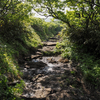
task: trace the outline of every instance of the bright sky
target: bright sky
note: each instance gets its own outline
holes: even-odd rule
[[[47,18],[44,16],[39,15],[38,13],[33,10],[31,11],[36,14],[35,15],[34,17],[43,18],[44,18],[46,22],[50,22],[50,19],[54,17],[49,17]]]
[[[35,15],[34,17],[43,18],[45,18],[46,19],[45,21],[50,22],[50,19],[54,18],[52,17],[48,17],[47,19],[46,18],[45,16],[42,16],[38,14],[38,13],[33,10],[31,11],[36,14]],[[67,8],[66,7],[65,12],[66,14],[66,10],[70,10],[71,9]],[[63,1],[65,0],[60,0]]]
[[[45,18],[45,16],[42,16],[38,14],[38,13],[33,10],[32,9],[32,13],[36,14],[35,15],[34,17]]]

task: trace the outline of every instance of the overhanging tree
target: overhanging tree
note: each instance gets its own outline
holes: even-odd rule
[[[73,11],[75,12],[74,14],[74,18],[79,18],[77,19],[85,18],[86,22],[86,27],[88,27],[89,21],[93,22],[93,20],[97,20],[94,18],[99,17],[97,16],[99,12],[100,13],[99,9],[100,10],[99,6],[100,8],[100,1],[98,0],[32,0],[33,2],[33,9],[40,14],[46,16],[51,16],[57,19],[59,19],[68,24],[69,28],[71,26],[70,22],[71,24],[70,19],[68,13],[66,13],[66,11],[69,12]],[[66,10],[68,6],[69,9],[70,7],[70,11]]]
[[[28,16],[28,13],[31,11],[32,7],[29,3],[24,0],[24,3],[23,0],[1,0],[0,3],[0,20],[9,20],[7,19],[14,20],[12,19],[16,20],[14,21],[22,19],[26,16]]]
[[[26,0],[22,1],[24,0],[1,0],[0,3],[0,37],[4,38],[6,40],[4,41],[11,42],[11,37],[13,41],[14,39],[15,41],[15,38],[21,37],[21,36],[23,32],[22,31],[22,27],[21,29],[22,25],[22,21],[24,20],[27,20],[30,13],[28,12],[31,12],[32,7]],[[19,30],[20,32],[17,31]]]
[[[51,16],[57,19],[59,19],[64,22],[68,25],[70,31],[69,32],[70,39],[75,42],[75,43],[79,45],[84,45],[82,46],[86,48],[85,52],[86,51],[98,51],[100,53],[99,49],[100,45],[100,13],[100,1],[98,0],[29,0],[32,4],[33,2],[33,9],[40,14],[47,16]],[[71,10],[67,10],[68,7]]]

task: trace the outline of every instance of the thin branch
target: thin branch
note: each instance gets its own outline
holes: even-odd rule
[[[3,8],[0,12],[1,14],[3,12],[6,6],[9,1],[9,0],[5,3],[5,4]]]

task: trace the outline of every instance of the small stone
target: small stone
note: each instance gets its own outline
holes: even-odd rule
[[[51,91],[51,88],[45,88],[45,91]]]
[[[64,59],[62,58],[57,61],[63,63],[68,63],[70,61],[68,59]]]
[[[49,58],[47,59],[49,63],[56,63],[58,62],[53,59],[53,58]]]
[[[40,55],[31,55],[31,59],[36,59],[40,57]]]
[[[64,63],[68,63],[69,61],[70,60],[66,59],[65,58]]]
[[[49,42],[48,41],[47,46],[56,46],[56,42]]]
[[[27,65],[31,68],[37,68],[44,67],[48,64],[41,62],[43,61],[33,62],[29,61],[30,62],[27,62],[26,66]]]
[[[25,64],[25,68],[30,68],[30,66],[26,65]]]
[[[40,52],[36,52],[37,55],[42,55],[42,53]]]

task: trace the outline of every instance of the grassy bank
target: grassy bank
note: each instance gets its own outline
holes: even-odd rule
[[[95,55],[88,52],[88,53],[82,51],[82,47],[81,46],[77,46],[76,44],[71,42],[70,39],[67,34],[67,31],[63,31],[65,30],[63,29],[61,34],[63,34],[62,39],[63,40],[59,43],[57,43],[56,47],[56,51],[61,52],[62,57],[64,58],[68,58],[68,59],[73,61],[73,62],[77,64],[75,67],[76,68],[80,70],[82,74],[83,79],[85,83],[90,83],[93,87],[95,89],[100,89],[100,85],[99,87],[100,81],[100,61],[99,57]]]
[[[48,40],[49,37],[52,37],[58,34],[58,32],[60,32],[62,28],[59,22],[60,21],[49,22],[45,22],[44,19],[38,18],[30,17],[31,21],[30,24],[31,22],[31,26],[39,36],[42,41],[44,41]]]
[[[41,41],[39,37],[34,30],[34,29],[31,28],[29,24],[27,24],[24,22],[20,22],[16,23],[14,22],[12,23],[7,23],[7,29],[6,27],[5,29],[6,25],[2,25],[1,30],[2,30],[0,35],[0,66],[0,97],[3,100],[7,100],[7,99],[11,100],[15,100],[19,98],[15,97],[16,94],[18,96],[22,91],[23,86],[24,88],[24,83],[22,79],[21,78],[21,74],[19,70],[18,62],[17,62],[19,57],[20,57],[21,55],[28,54],[29,50],[29,48],[33,47],[37,47],[38,45]],[[21,83],[17,84],[14,86],[12,87],[8,85],[10,84],[8,83],[13,82],[17,80],[21,81],[19,82]]]
[[[19,70],[18,60],[19,58],[28,54],[32,51],[33,53],[34,51],[34,49],[38,47],[41,43],[41,40],[44,40],[53,35],[59,31],[58,27],[60,26],[58,25],[56,25],[53,23],[54,24],[46,23],[44,20],[36,18],[29,18],[29,19],[25,21],[26,20],[16,22],[15,20],[10,21],[8,20],[6,24],[4,20],[1,20],[0,33],[0,68],[0,99],[5,100],[16,100],[21,99],[19,97],[22,92],[24,85],[24,83],[21,77],[22,75],[22,74]],[[8,84],[18,81],[18,83],[13,86]],[[51,27],[54,29],[47,30]],[[49,24],[50,26],[46,26]],[[35,27],[38,26],[37,28]]]

